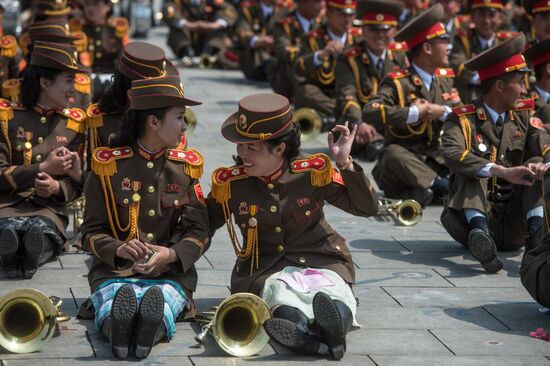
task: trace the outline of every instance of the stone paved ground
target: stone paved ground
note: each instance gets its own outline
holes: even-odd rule
[[[358,318],[363,328],[348,335],[348,351],[341,364],[351,365],[550,365],[550,344],[529,337],[529,332],[540,326],[549,327],[549,317],[541,314],[541,307],[533,301],[521,285],[518,273],[522,252],[501,254],[506,269],[497,274],[488,276],[470,255],[446,234],[439,221],[441,206],[427,208],[420,224],[411,228],[400,227],[388,218],[357,218],[331,207],[326,207],[327,219],[348,241],[355,262],[357,275],[356,294],[359,299]],[[42,351],[31,354],[17,355],[0,352],[1,366],[30,364],[53,365],[125,363],[112,360],[108,343],[101,339],[90,321],[81,321],[74,318],[80,305],[89,294],[86,276],[90,256],[73,251],[44,266],[31,281],[0,279],[0,295],[17,288],[32,287],[64,299],[62,310],[73,316],[71,320],[60,325],[60,331]],[[195,109],[200,123],[190,139],[191,145],[198,148],[206,157],[205,173],[202,182],[205,191],[209,192],[211,172],[218,166],[230,164],[234,147],[220,136],[219,127],[225,117],[234,111],[240,98],[249,94],[268,90],[267,85],[248,82],[237,72],[186,70],[182,72],[187,97],[205,102]],[[144,364],[213,365],[280,365],[285,364],[306,365],[313,361],[322,365],[333,361],[298,356],[274,345],[268,345],[259,356],[246,359],[227,358],[210,338],[204,348],[195,348],[193,338],[199,328],[195,324],[179,323],[173,342],[158,345]],[[198,263],[199,283],[195,298],[200,309],[207,310],[229,294],[228,286],[234,255],[225,230],[221,229],[213,240],[211,248]],[[304,146],[306,151],[326,151],[325,135]],[[164,29],[157,29],[150,39],[158,44],[163,44]],[[369,173],[372,164],[363,164]]]

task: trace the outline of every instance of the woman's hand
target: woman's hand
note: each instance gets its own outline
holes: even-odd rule
[[[165,272],[169,269],[170,264],[177,261],[178,259],[176,252],[173,249],[161,246],[145,243],[146,247],[156,252],[153,258],[146,263],[136,263],[133,267],[134,271],[152,277],[156,277]]]
[[[135,262],[137,262],[147,257],[149,250],[145,245],[145,244],[140,241],[136,239],[133,239],[119,246],[116,251],[116,256],[125,259]]]
[[[40,197],[45,198],[49,198],[50,196],[58,194],[60,190],[60,185],[58,181],[52,178],[49,174],[45,173],[38,173],[36,178],[34,187],[35,189],[35,194]]]
[[[348,161],[351,150],[355,137],[357,130],[357,125],[354,125],[350,133],[347,120],[344,125],[338,125],[333,128],[328,134],[328,141],[329,149],[333,159],[338,166],[344,166]],[[335,143],[333,133],[337,132],[341,133],[338,139]]]
[[[72,158],[72,165],[71,169],[67,172],[67,175],[75,181],[80,183],[82,176],[82,172],[80,156],[79,156],[78,152],[73,152],[69,151],[69,153]]]
[[[73,163],[73,159],[70,153],[66,147],[58,147],[49,153],[45,161],[39,164],[39,172],[46,173],[53,176],[60,175],[65,175],[72,167]]]

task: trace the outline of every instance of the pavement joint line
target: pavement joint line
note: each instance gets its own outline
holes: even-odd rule
[[[446,281],[450,284],[455,288],[457,288],[457,286],[453,283],[450,281],[444,276],[435,269],[433,268],[431,268],[432,270],[440,276]]]
[[[57,260],[61,268],[62,271],[64,268],[63,263],[61,261],[61,256],[58,256]]]
[[[190,355],[188,356],[187,357],[190,363],[194,366],[196,366],[196,365],[191,356]]]
[[[397,244],[401,246],[406,250],[411,253],[414,253],[412,252],[414,251],[409,248],[399,240],[394,237],[395,236],[390,236],[392,240],[393,239],[396,243],[397,241]]]
[[[379,366],[377,362],[369,355],[366,355],[367,358],[371,360],[371,361],[375,366]]]
[[[395,301],[400,307],[405,307],[394,297],[382,286],[380,286],[380,290],[381,288],[382,290],[383,291]]]
[[[454,356],[456,356],[455,351],[454,353],[450,347],[449,347],[442,341],[429,329],[427,329],[428,334],[429,333],[439,342]]]
[[[212,263],[208,258],[206,254],[207,253],[203,254],[203,256],[208,263],[211,267],[213,269],[215,269],[214,265]]]
[[[87,339],[89,343],[93,353],[95,359],[96,357],[97,359],[97,355],[93,344],[89,333],[88,330],[85,330],[86,339]]]
[[[481,310],[482,309],[487,313],[493,318],[509,330],[512,331],[512,328],[511,328],[506,324],[498,318],[483,306],[481,306]]]
[[[79,309],[78,303],[77,303],[74,292],[73,293],[72,287],[69,287],[69,290],[71,294],[73,301],[77,310]]]

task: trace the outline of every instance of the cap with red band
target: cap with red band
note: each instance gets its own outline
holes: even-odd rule
[[[550,12],[550,0],[523,0],[523,6],[525,10],[528,14],[533,16],[534,15],[539,13]]]
[[[525,57],[528,61],[532,67],[537,67],[537,66],[545,63],[550,62],[550,39],[545,40],[535,44],[526,51],[524,53]]]
[[[470,3],[470,10],[473,10],[483,8],[502,9],[504,8],[503,1],[499,0],[472,0]]]
[[[478,72],[480,80],[487,80],[514,71],[529,72],[525,59],[521,53],[525,46],[525,37],[523,33],[519,33],[518,35],[485,51],[468,61],[464,66],[469,70]]]
[[[402,12],[404,7],[403,3],[392,0],[364,0],[357,3],[357,15],[354,24],[359,25],[384,26],[388,28],[393,26],[397,26],[399,17]]]
[[[405,40],[410,50],[426,41],[440,37],[448,38],[449,37],[444,26],[440,21],[443,19],[444,11],[443,7],[438,3],[416,17],[403,27],[395,36],[395,40],[401,42]]]
[[[327,5],[329,8],[333,8],[341,11],[347,14],[355,14],[356,4],[356,0],[327,0]]]

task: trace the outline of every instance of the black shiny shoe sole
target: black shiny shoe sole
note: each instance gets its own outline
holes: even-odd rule
[[[124,359],[128,357],[135,319],[137,312],[137,301],[135,293],[131,285],[126,284],[118,290],[113,300],[111,311],[111,328],[110,339],[113,355],[120,359]]]
[[[156,336],[160,327],[163,327],[164,299],[161,289],[157,287],[152,287],[147,290],[142,299],[139,308],[137,319],[137,324],[135,336],[135,356],[138,358],[146,358],[149,354],[154,344]]]
[[[319,292],[314,296],[313,303],[313,310],[316,322],[321,329],[324,342],[326,342],[329,348],[330,352],[334,359],[339,360],[344,356],[346,349],[346,344],[345,333],[340,314],[333,300],[327,295],[325,293]]]
[[[298,328],[297,324],[289,320],[281,318],[272,318],[265,321],[264,328],[269,336],[278,343],[299,353],[312,354],[316,354],[319,349],[319,341],[311,335],[307,335]]]
[[[15,255],[19,246],[19,242],[18,235],[14,227],[6,227],[0,234],[0,257],[7,257]]]
[[[23,245],[25,250],[24,269],[23,273],[25,279],[31,279],[37,271],[39,265],[40,257],[44,249],[45,241],[46,240],[45,235],[41,228],[37,226],[31,226],[24,235],[23,240]]]
[[[478,260],[487,273],[498,273],[503,267],[502,262],[498,259],[496,245],[490,234],[478,228],[470,230],[468,245],[470,251],[473,257]]]

